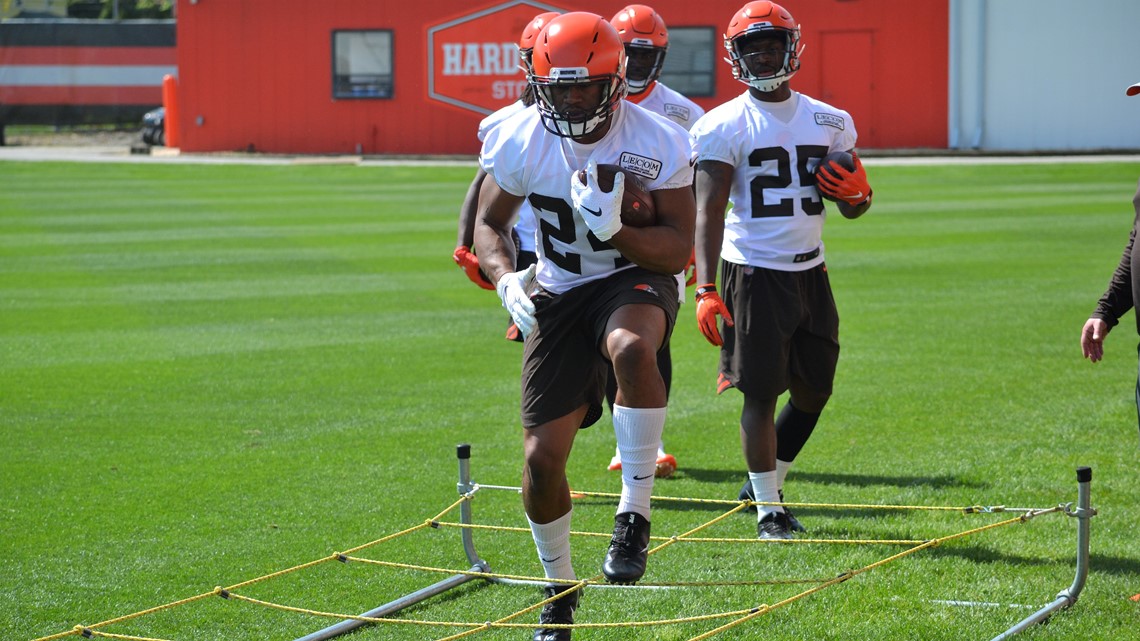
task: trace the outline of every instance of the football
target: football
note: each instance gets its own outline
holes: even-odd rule
[[[647,190],[641,177],[615,164],[598,164],[598,182],[603,191],[608,192],[612,190],[616,173],[621,172],[626,176],[621,208],[621,219],[623,224],[633,227],[645,227],[654,225],[656,221],[656,213],[651,193]],[[580,170],[577,178],[585,184],[586,178],[585,170]]]
[[[844,151],[836,151],[828,154],[821,160],[815,171],[816,176],[828,165],[833,161],[839,166],[848,171],[854,171],[855,167],[854,158],[851,153]],[[821,191],[821,196],[834,202],[836,200]],[[827,170],[832,177],[836,175],[828,170]]]

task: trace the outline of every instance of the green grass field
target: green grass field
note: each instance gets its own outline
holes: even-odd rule
[[[520,347],[501,338],[506,319],[494,293],[473,287],[451,261],[455,218],[474,166],[227,166],[0,162],[0,637],[20,641],[58,634],[292,568],[423,523],[456,501],[455,444],[471,443],[473,478],[484,484],[517,485],[522,460],[517,408]],[[1140,550],[1136,545],[1138,439],[1133,395],[1137,341],[1130,314],[1108,339],[1106,361],[1093,366],[1080,358],[1078,333],[1115,266],[1128,235],[1139,163],[1066,163],[1017,165],[869,166],[877,200],[870,214],[854,222],[833,215],[824,235],[841,318],[843,350],[834,398],[785,486],[788,501],[834,504],[1047,507],[1076,500],[1075,467],[1093,467],[1092,573],[1078,604],[1020,639],[1133,639],[1140,621]],[[1049,514],[918,552],[802,598],[713,637],[719,639],[938,640],[991,639],[1051,600],[1073,580],[1076,519]],[[675,379],[665,440],[681,469],[655,489],[662,496],[732,499],[744,477],[737,433],[739,395],[714,396],[716,351],[700,337],[687,302],[673,340]],[[761,545],[674,545],[651,557],[646,582],[831,578],[906,550],[906,546]],[[210,597],[102,628],[104,633],[177,641],[292,640],[336,621]],[[330,562],[244,587],[243,595],[311,609],[358,614],[441,578],[416,571]],[[795,597],[812,585],[784,584],[639,590],[587,589],[579,622],[656,620],[743,609]],[[934,539],[1012,516],[816,507],[796,510],[815,537]],[[537,588],[473,582],[399,614],[420,620],[481,622],[505,616],[539,600]],[[363,551],[361,557],[467,569],[455,527],[419,531]],[[579,436],[570,466],[574,488],[615,493],[621,481],[605,468],[615,443],[607,418]],[[528,533],[479,531],[475,545],[496,572],[541,574]],[[661,502],[654,507],[654,534],[678,533],[714,518],[725,506]],[[689,639],[727,622],[580,631],[575,639]],[[526,527],[518,495],[487,490],[473,501],[476,523]],[[354,639],[438,639],[464,628],[384,625],[363,629]],[[575,504],[575,531],[606,532],[612,522],[612,501],[589,498]],[[574,538],[576,569],[583,578],[599,573],[605,538]],[[716,528],[717,537],[752,537],[755,516],[734,515]],[[529,629],[479,632],[475,639],[529,639]]]

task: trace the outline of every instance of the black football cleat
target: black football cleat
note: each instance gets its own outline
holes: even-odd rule
[[[603,574],[609,583],[630,584],[639,580],[645,572],[650,538],[650,521],[636,512],[624,512],[616,515],[612,538],[603,563]]]
[[[577,590],[570,594],[544,605],[539,615],[539,626],[554,624],[573,624],[574,612],[578,606],[581,590]],[[555,628],[539,627],[534,632],[533,641],[569,641],[571,637],[571,630],[566,628]],[[559,585],[544,588],[545,598],[549,599],[571,588],[573,586]]]
[[[786,513],[782,512],[772,512],[767,515],[757,523],[757,531],[759,539],[780,539],[785,540],[793,538],[788,517]]]
[[[789,508],[785,506],[784,511],[788,518],[791,532],[806,532],[806,528],[798,520]],[[754,500],[753,491],[750,480],[746,480],[738,495],[738,500],[742,501],[747,500]],[[781,503],[784,501],[783,491],[779,490],[779,499]],[[756,509],[754,506],[749,508],[750,512]]]

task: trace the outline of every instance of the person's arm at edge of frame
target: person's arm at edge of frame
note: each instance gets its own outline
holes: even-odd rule
[[[1083,357],[1095,363],[1103,359],[1103,344],[1106,337],[1122,316],[1134,307],[1131,267],[1131,255],[1134,247],[1136,235],[1136,220],[1130,233],[1120,261],[1111,278],[1108,288],[1099,300],[1094,311],[1084,325],[1081,332],[1081,345]],[[1136,216],[1140,218],[1140,184],[1133,199]]]

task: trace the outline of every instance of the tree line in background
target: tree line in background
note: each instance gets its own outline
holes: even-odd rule
[[[0,19],[59,19],[63,18],[117,20],[150,19],[173,19],[175,12],[175,0],[0,0]]]
[[[85,19],[170,19],[174,17],[174,8],[175,0],[68,0],[67,17]]]

